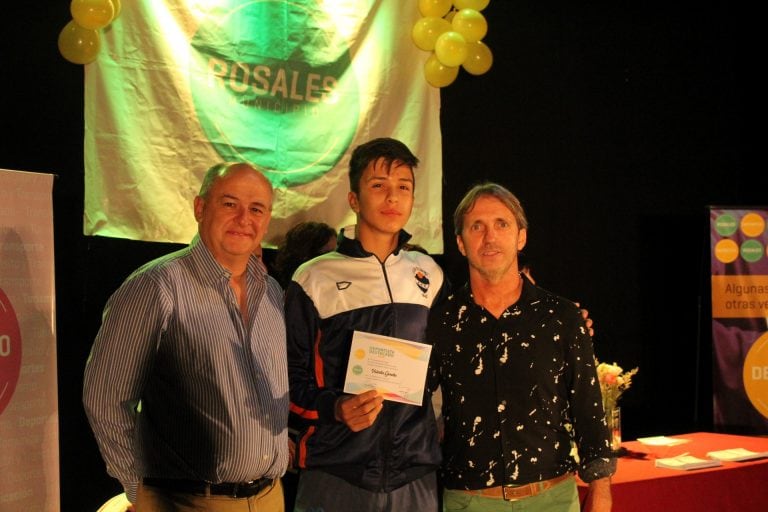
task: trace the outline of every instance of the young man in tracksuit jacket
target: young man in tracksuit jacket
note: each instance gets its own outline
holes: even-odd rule
[[[441,461],[436,422],[428,395],[421,407],[384,400],[375,389],[359,395],[345,395],[343,389],[352,336],[356,330],[424,343],[428,311],[442,294],[443,273],[432,258],[422,253],[403,249],[410,236],[403,230],[413,206],[414,172],[418,160],[403,143],[393,139],[376,139],[355,148],[350,161],[350,206],[357,215],[357,225],[342,229],[337,250],[310,261],[297,270],[286,292],[286,313],[291,410],[292,421],[302,423],[295,460],[300,472],[295,511],[354,512],[436,511],[438,506],[436,471]]]

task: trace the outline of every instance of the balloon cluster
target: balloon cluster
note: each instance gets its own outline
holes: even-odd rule
[[[76,64],[88,64],[97,58],[101,44],[99,29],[106,27],[117,18],[121,10],[121,0],[71,0],[70,11],[73,18],[61,31],[58,38],[58,47],[62,56],[69,61]]]
[[[427,82],[434,87],[444,87],[451,84],[457,78],[460,67],[472,75],[482,75],[490,69],[493,59],[491,49],[481,41],[486,34],[488,27],[487,22],[481,11],[489,4],[490,0],[418,0],[418,7],[422,17],[412,28],[412,38],[417,47],[425,51],[433,52],[424,64],[424,72]]]

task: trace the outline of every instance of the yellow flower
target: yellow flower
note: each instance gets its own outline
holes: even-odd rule
[[[639,370],[637,367],[629,371],[624,372],[623,368],[616,363],[611,364],[605,363],[601,363],[595,358],[596,368],[602,396],[604,409],[606,414],[614,409],[620,396],[631,386],[632,378]]]

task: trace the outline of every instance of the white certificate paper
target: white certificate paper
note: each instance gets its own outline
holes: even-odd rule
[[[383,393],[384,399],[414,405],[422,405],[427,371],[432,345],[358,331],[354,331],[353,335],[344,389],[346,393],[357,394],[376,388]]]

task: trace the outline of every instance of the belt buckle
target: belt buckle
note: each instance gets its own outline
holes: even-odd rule
[[[506,501],[516,501],[520,499],[514,495],[514,490],[518,488],[510,485],[501,485],[501,497]],[[507,491],[511,494],[507,497]]]
[[[501,497],[504,498],[504,501],[519,501],[532,495],[531,490],[531,484],[527,484],[523,485],[501,485]]]
[[[236,498],[242,497],[246,497],[245,494],[252,495],[251,491],[253,485],[258,482],[255,480],[244,482],[238,482],[233,484],[232,494],[231,497]],[[243,495],[239,494],[243,490]]]

